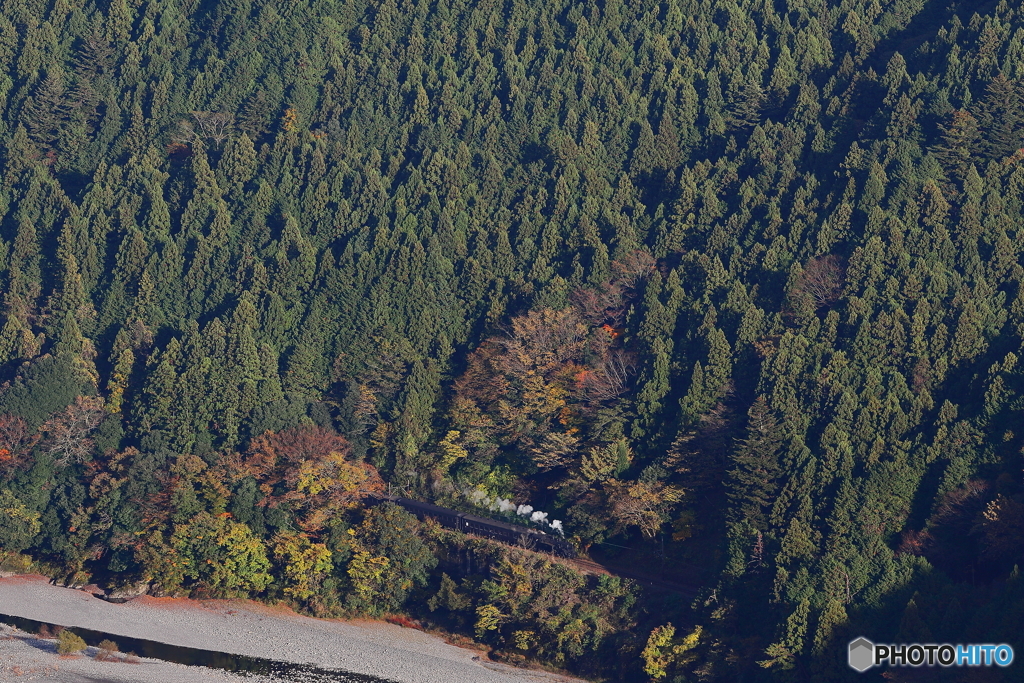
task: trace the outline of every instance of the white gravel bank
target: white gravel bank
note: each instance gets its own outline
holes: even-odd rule
[[[401,683],[529,683],[579,680],[479,661],[475,652],[453,646],[436,637],[414,630],[380,622],[320,620],[302,616],[285,609],[272,608],[248,601],[201,601],[142,597],[123,604],[108,603],[82,591],[52,586],[41,576],[0,577],[0,613],[67,626],[76,626],[117,635],[140,638],[164,643],[338,669],[377,676]],[[80,678],[27,678],[23,680],[90,681],[163,681],[174,683],[179,680],[249,680],[214,671],[220,679],[195,676],[181,679],[162,675],[141,679],[142,670],[150,666],[89,662],[102,668],[103,675],[81,673]],[[0,641],[0,654],[17,657],[28,648],[42,652],[23,642],[15,648],[14,641]],[[131,666],[130,678],[115,678],[116,669]],[[187,671],[208,672],[212,670],[199,667],[179,667]],[[44,653],[57,665],[74,660],[58,660],[54,654]]]

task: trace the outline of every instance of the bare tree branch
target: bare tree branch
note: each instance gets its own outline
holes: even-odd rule
[[[216,146],[221,146],[229,136],[234,122],[233,114],[222,112],[191,111],[192,120],[187,119],[180,121],[177,129],[173,137],[174,142],[185,144],[192,144],[199,141],[210,141]]]
[[[796,286],[797,291],[811,298],[817,309],[829,307],[838,300],[845,280],[845,269],[839,257],[834,254],[813,259],[805,266]]]
[[[84,462],[93,448],[93,440],[88,436],[99,424],[103,415],[103,400],[98,397],[90,397],[78,396],[73,404],[42,425],[42,430],[46,435],[45,446],[46,452],[54,456],[56,463],[61,466]]]
[[[585,397],[589,401],[608,401],[616,399],[628,391],[631,381],[637,370],[634,355],[622,349],[616,349],[606,353],[594,372],[587,373],[582,383],[582,387]]]

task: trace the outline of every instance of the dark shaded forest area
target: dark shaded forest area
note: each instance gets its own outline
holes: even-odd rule
[[[315,615],[406,614],[488,644],[505,661],[553,665],[601,680],[833,681],[855,676],[846,666],[846,642],[860,635],[879,642],[1008,642],[1024,653],[1024,457],[1024,370],[1018,359],[1024,330],[1024,13],[1013,3],[906,0],[600,0],[441,0],[0,0],[0,283],[0,559],[4,568],[43,570],[67,582],[166,593],[284,600]],[[526,550],[462,536],[370,498],[386,490],[563,534],[583,553],[651,567],[700,590],[694,601],[615,578],[586,575]],[[1021,680],[1013,669],[986,672],[986,681]],[[953,668],[928,680],[966,680]],[[921,680],[893,669],[886,680]]]

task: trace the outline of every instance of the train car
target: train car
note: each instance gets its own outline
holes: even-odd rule
[[[462,513],[427,503],[393,496],[386,496],[385,498],[409,511],[421,519],[426,516],[436,519],[444,526],[448,528],[461,529],[460,517]]]
[[[568,558],[575,558],[577,554],[573,546],[563,538],[535,529],[465,513],[418,501],[389,495],[381,497],[404,508],[421,519],[428,517],[434,518],[444,527],[500,541],[512,545],[523,546],[541,552],[549,553]]]
[[[537,531],[521,526],[481,517],[466,513],[461,514],[462,522],[462,530],[466,532],[497,539],[509,543],[517,543],[522,536],[533,537]]]
[[[565,539],[561,537],[557,537],[551,536],[552,553],[561,557],[570,559],[574,559],[578,557],[578,554],[574,546]]]

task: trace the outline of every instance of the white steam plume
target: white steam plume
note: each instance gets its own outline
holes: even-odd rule
[[[549,513],[534,509],[533,506],[527,504],[517,505],[511,500],[496,496],[492,497],[480,489],[466,487],[461,490],[475,505],[503,513],[514,513],[520,516],[528,518],[530,522],[543,526],[548,526],[564,537],[563,524],[561,520],[549,520]]]

